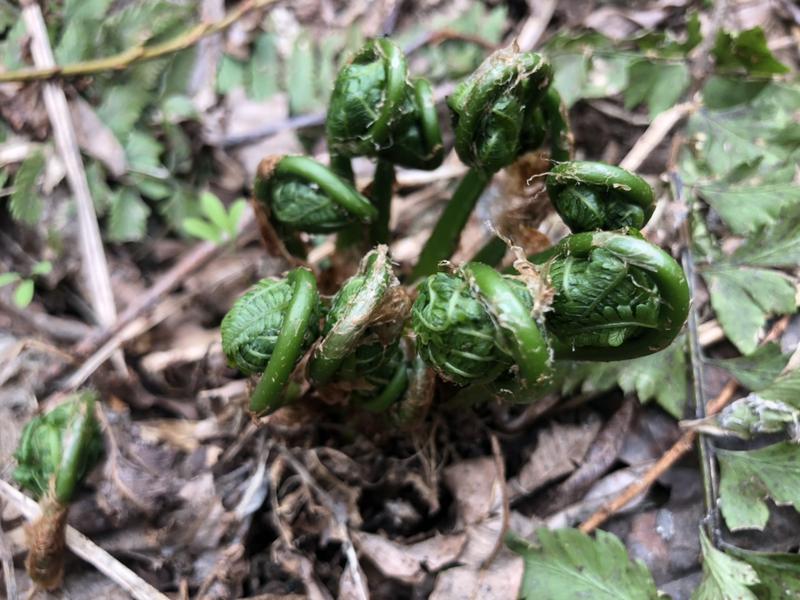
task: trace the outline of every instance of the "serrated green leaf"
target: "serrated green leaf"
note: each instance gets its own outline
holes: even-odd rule
[[[750,354],[756,350],[760,334],[769,315],[789,314],[795,312],[795,288],[790,278],[781,273],[765,269],[719,265],[701,271],[709,289],[711,304],[725,333],[742,354]]]
[[[215,227],[218,231],[223,232],[227,230],[228,222],[226,209],[224,205],[216,195],[208,191],[203,191],[200,196],[200,204],[202,212]]]
[[[679,336],[669,347],[655,354],[631,360],[607,363],[599,362],[576,363],[563,361],[557,363],[556,379],[560,382],[561,393],[565,395],[573,392],[578,389],[583,393],[600,393],[611,389],[617,385],[627,393],[636,393],[641,403],[645,403],[654,400],[671,415],[677,418],[682,417],[687,399],[687,388],[686,341],[685,336]]]
[[[750,102],[765,89],[769,82],[765,80],[758,80],[750,81],[744,80],[740,77],[736,78],[714,75],[708,79],[702,89],[702,95],[705,106],[711,109],[725,109]]]
[[[43,207],[42,201],[37,189],[37,181],[44,168],[45,163],[44,156],[39,150],[26,157],[18,169],[14,179],[14,188],[10,198],[9,210],[15,219],[32,225],[39,221]]]
[[[766,526],[770,512],[764,499],[770,498],[779,504],[792,504],[796,510],[800,510],[800,446],[786,441],[756,450],[746,451],[717,450],[717,455],[720,466],[720,507],[726,523],[731,530],[745,529],[749,528],[762,529]]]
[[[23,279],[17,286],[13,295],[13,302],[18,308],[23,309],[27,307],[32,301],[34,293],[34,282],[30,279]]]
[[[733,263],[767,267],[784,267],[791,268],[800,263],[800,210],[784,211],[772,226],[764,228],[735,251],[730,259]]]
[[[553,67],[554,73],[553,83],[567,106],[571,106],[580,99],[603,98],[620,93],[628,87],[628,73],[631,63],[639,57],[637,55],[616,50],[609,39],[599,34],[594,33],[575,36],[557,35],[545,45],[545,52]]]
[[[111,199],[108,224],[106,231],[109,239],[116,242],[136,241],[142,238],[146,232],[147,219],[150,213],[150,209],[137,193],[130,188],[121,188],[113,194]]]
[[[739,106],[734,110],[702,110],[692,115],[687,126],[688,143],[681,157],[680,170],[686,182],[690,184],[714,185],[725,179],[727,175],[744,164],[758,162],[758,167],[748,184],[753,187],[763,184],[791,183],[794,175],[793,168],[798,162],[798,141],[792,136],[786,137],[796,123],[796,107],[800,105],[800,84],[795,83],[786,85],[772,82],[768,85],[746,105]]]
[[[629,84],[624,93],[625,108],[630,109],[642,103],[647,105],[651,118],[676,104],[688,87],[690,80],[689,67],[684,63],[671,63],[651,61],[644,59],[632,63],[629,70]]]
[[[19,274],[15,272],[8,272],[0,274],[0,288],[15,282],[19,280],[20,278]]]
[[[760,347],[753,353],[742,357],[727,359],[712,359],[708,362],[729,371],[742,385],[753,391],[759,391],[765,389],[778,377],[785,367],[790,357],[782,353],[779,344],[771,342]]]
[[[141,130],[133,130],[127,137],[124,147],[129,166],[133,170],[147,172],[155,168],[161,167],[160,158],[163,151],[163,145],[156,140],[153,136],[146,132]]]
[[[713,547],[707,538],[705,533],[701,528],[700,537],[703,560],[703,579],[699,587],[692,595],[692,600],[757,600],[757,597],[749,588],[759,582],[759,577],[756,571],[745,562],[736,559]]]
[[[777,378],[767,389],[765,389],[759,392],[759,396],[765,399],[787,403],[799,409],[800,409],[800,369],[795,369]]]
[[[754,568],[761,581],[752,588],[758,598],[772,600],[793,600],[800,597],[800,555],[796,554],[771,553],[747,551],[737,548],[731,548],[729,552],[734,556],[744,561]]]
[[[756,76],[768,77],[772,75],[787,73],[789,68],[776,59],[768,47],[767,39],[761,27],[757,27],[739,32],[732,32],[720,31],[717,35],[712,53],[715,60],[717,72],[742,72]]]
[[[98,116],[112,131],[120,141],[125,142],[127,136],[140,117],[145,107],[152,98],[149,90],[137,84],[133,83],[119,86],[112,86],[105,91],[103,98],[96,111]]]
[[[792,182],[784,183],[764,183],[757,185],[750,183],[742,185],[703,185],[696,188],[698,195],[716,211],[734,233],[741,235],[751,234],[763,227],[773,225],[783,210],[792,205],[800,204],[800,188]]]
[[[223,55],[218,67],[216,82],[217,91],[221,94],[226,94],[237,88],[242,87],[245,81],[245,72],[246,64],[239,60],[228,55]]]
[[[506,539],[511,549],[524,557],[525,569],[519,597],[531,600],[572,600],[576,598],[591,598],[595,600],[643,600],[659,598],[652,576],[640,560],[631,561],[623,544],[612,534],[599,530],[594,539],[576,529],[545,530],[540,528],[537,532],[539,545],[530,544],[518,538]]]
[[[215,243],[219,243],[223,240],[219,229],[207,221],[197,218],[189,217],[184,220],[182,225],[184,232],[191,236]]]
[[[619,365],[618,383],[625,393],[635,392],[642,403],[654,400],[674,418],[682,418],[687,398],[687,371],[685,338],[681,335],[671,346],[657,353],[628,361]]]

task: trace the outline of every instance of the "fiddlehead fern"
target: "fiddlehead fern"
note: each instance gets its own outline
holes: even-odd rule
[[[608,361],[628,359],[653,353],[664,348],[677,336],[687,317],[689,302],[689,291],[683,270],[669,254],[640,237],[609,232],[571,234],[551,249],[532,258],[536,263],[545,264],[554,293],[551,310],[546,317],[546,325],[557,358]]]
[[[559,164],[552,169],[546,180],[547,190],[552,203],[558,213],[573,232],[621,229],[627,227],[641,229],[652,215],[654,208],[654,194],[648,183],[638,176],[621,168],[597,162],[572,161]]]
[[[242,296],[225,316],[221,325],[222,346],[229,363],[248,375],[264,372],[253,393],[250,403],[250,411],[257,415],[270,412],[281,406],[283,399],[283,390],[293,370],[306,351],[318,336],[321,308],[315,279],[312,273],[304,268],[298,268],[289,272],[285,279],[264,279]]]
[[[523,152],[535,149],[541,142],[543,136],[538,129],[541,121],[532,116],[549,85],[552,74],[551,68],[541,55],[530,52],[521,53],[512,48],[505,48],[497,51],[485,60],[473,74],[459,85],[447,102],[451,112],[455,138],[455,148],[461,160],[470,167],[484,172],[493,173],[511,164]]]
[[[477,201],[495,172],[513,163],[521,154],[537,149],[546,136],[550,138],[552,160],[567,160],[572,149],[565,115],[557,92],[549,88],[552,75],[550,65],[538,54],[530,52],[520,53],[513,46],[495,52],[485,60],[473,74],[459,85],[448,100],[455,136],[455,148],[461,160],[471,168],[457,188],[421,252],[419,260],[412,273],[414,279],[434,273],[439,262],[450,257],[456,248],[462,231]]]
[[[25,426],[15,458],[18,464],[14,474],[16,480],[40,499],[42,515],[28,530],[29,554],[25,564],[33,581],[42,588],[50,590],[59,586],[63,576],[66,518],[69,504],[80,481],[102,454],[102,439],[94,413],[96,396],[94,392],[84,391],[76,394],[48,413],[34,419]]]
[[[412,309],[412,322],[420,355],[441,377],[460,385],[493,381],[516,363],[520,378],[528,384],[539,384],[550,376],[551,358],[549,349],[537,323],[532,316],[533,300],[527,286],[517,279],[501,275],[489,266],[478,263],[469,263],[453,274],[437,273],[429,277],[420,284],[418,297]]]
[[[363,156],[380,158],[392,163],[412,168],[433,169],[441,163],[443,155],[442,140],[430,84],[422,78],[409,83],[406,60],[401,50],[390,39],[369,40],[338,74],[330,101],[326,123],[326,135],[331,152],[348,157]]]
[[[333,299],[326,321],[324,337],[317,346],[308,366],[309,377],[318,385],[346,382],[353,390],[357,401],[375,409],[385,407],[403,394],[407,381],[405,357],[399,343],[409,304],[407,295],[394,274],[386,246],[380,246],[365,257],[358,273],[346,282]]]
[[[295,156],[271,156],[262,160],[259,166],[254,187],[255,198],[267,210],[271,218],[283,228],[292,231],[303,231],[311,233],[326,233],[338,231],[355,222],[369,222],[377,216],[377,209],[348,182],[326,167],[307,157]]]

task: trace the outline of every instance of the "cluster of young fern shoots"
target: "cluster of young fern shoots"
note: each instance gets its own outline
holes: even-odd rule
[[[552,83],[552,68],[541,55],[510,47],[491,54],[447,99],[458,157],[469,167],[411,269],[395,269],[387,248],[395,166],[434,170],[443,162],[443,139],[430,85],[423,79],[410,79],[403,53],[390,39],[370,40],[339,73],[331,98],[326,125],[330,167],[303,156],[270,156],[261,161],[254,187],[254,203],[268,238],[281,240],[282,250],[302,261],[306,253],[302,233],[338,233],[340,244],[369,240],[359,270],[330,299],[319,296],[314,272],[302,265],[283,277],[262,280],[236,302],[221,324],[223,349],[231,365],[250,375],[261,375],[249,402],[253,415],[267,414],[312,390],[345,398],[354,406],[390,414],[404,421],[421,415],[433,397],[435,376],[454,385],[490,384],[499,389],[514,383],[528,402],[548,387],[556,360],[621,360],[645,355],[664,349],[684,326],[690,297],[683,271],[670,255],[644,239],[639,232],[654,212],[654,192],[640,176],[607,164],[571,160],[571,140],[565,109]],[[552,205],[573,233],[546,251],[518,259],[507,273],[495,270],[506,241],[494,241],[479,254],[482,259],[455,266],[449,262],[476,203],[495,173],[545,145],[550,156],[545,186]],[[365,194],[356,189],[350,160],[358,156],[375,159],[375,178]]]

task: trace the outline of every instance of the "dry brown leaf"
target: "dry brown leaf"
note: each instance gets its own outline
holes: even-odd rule
[[[603,421],[593,413],[586,422],[579,424],[568,424],[554,423],[539,433],[535,449],[517,476],[508,482],[509,494],[512,499],[521,495],[531,494],[545,485],[574,471],[581,462],[588,449],[600,430]]]
[[[505,551],[486,569],[477,571],[468,567],[459,567],[447,570],[438,576],[434,589],[428,599],[432,600],[470,599],[481,600],[507,600],[518,596],[524,570],[524,561],[519,557]]]
[[[427,572],[435,572],[451,562],[455,561],[462,551],[467,540],[467,534],[438,535],[423,541],[406,545],[388,539],[381,535],[363,532],[354,532],[353,539],[361,555],[367,557],[383,575],[412,585],[422,583]]]

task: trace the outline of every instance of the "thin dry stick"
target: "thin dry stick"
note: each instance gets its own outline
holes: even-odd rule
[[[535,47],[551,20],[557,4],[556,0],[529,0],[528,4],[530,15],[523,25],[517,37],[517,42],[521,51],[530,51]]]
[[[0,82],[42,80],[57,77],[69,77],[90,75],[109,70],[122,70],[137,62],[153,60],[188,48],[204,38],[224,30],[248,13],[276,2],[278,0],[245,0],[219,21],[199,24],[184,33],[162,43],[146,46],[141,44],[128,49],[118,54],[63,66],[58,66],[51,60],[51,64],[41,65],[37,64],[37,68],[12,71],[0,73]]]
[[[69,184],[74,196],[77,210],[83,273],[90,297],[90,301],[97,320],[101,326],[109,326],[117,319],[109,272],[94,208],[65,94],[62,88],[55,83],[47,82],[43,88],[43,97],[58,151],[64,163]],[[35,65],[48,68],[55,64],[44,20],[39,5],[29,0],[24,5],[22,16],[31,37],[31,51]],[[124,361],[120,353],[115,361],[117,367],[125,371]]]
[[[136,600],[168,600],[168,597],[154,588],[104,550],[73,528],[67,525],[66,536],[66,542],[69,549],[76,555],[92,565],[122,588]],[[40,507],[36,502],[3,480],[0,480],[0,495],[11,504],[29,521],[33,521],[41,515]]]
[[[652,152],[663,140],[676,124],[699,108],[699,104],[695,102],[687,102],[674,106],[658,115],[652,122],[648,128],[637,141],[633,147],[621,162],[619,166],[625,169],[633,171],[639,168]]]
[[[640,480],[627,487],[616,497],[593,514],[580,526],[580,530],[589,534],[651,485],[664,473],[681,458],[692,449],[699,432],[695,430],[691,430],[684,433],[675,443],[643,476]],[[717,397],[707,405],[707,415],[715,414],[731,401],[738,386],[735,380],[730,380]]]

